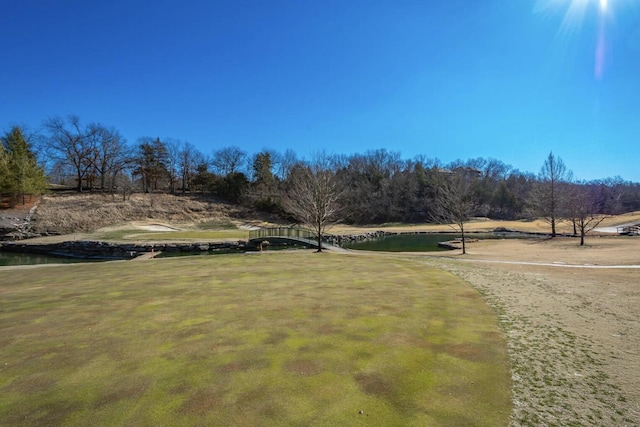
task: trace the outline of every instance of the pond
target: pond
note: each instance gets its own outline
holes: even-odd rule
[[[422,252],[445,251],[450,249],[439,247],[437,243],[460,239],[460,235],[455,233],[426,233],[422,234],[408,234],[388,235],[383,237],[354,242],[345,243],[341,246],[348,249],[358,250],[400,252]],[[532,238],[532,235],[517,233],[471,233],[466,235],[466,239],[491,239],[514,238]]]
[[[105,261],[104,260],[88,259],[64,257],[53,256],[49,255],[35,254],[20,253],[4,252],[0,251],[0,266],[30,265],[43,264],[65,264],[87,262]]]
[[[459,235],[455,233],[429,233],[415,234],[406,234],[390,235],[383,237],[355,242],[344,243],[342,247],[355,250],[399,252],[422,252],[445,251],[449,249],[439,247],[437,243],[459,239]],[[96,262],[107,261],[107,259],[89,259],[62,257],[48,255],[5,252],[0,251],[0,266],[47,264],[63,264],[87,262]],[[514,233],[469,233],[467,239],[524,238],[541,237],[526,234]],[[221,250],[219,251],[185,252],[163,252],[157,256],[161,258],[168,257],[202,255],[239,253],[239,250]],[[296,245],[271,245],[265,247],[265,251],[296,249],[305,247]]]
[[[429,234],[407,234],[389,235],[382,237],[360,241],[348,242],[341,246],[347,249],[373,251],[404,252],[419,252],[442,251],[448,250],[438,246],[438,243],[453,240],[459,237],[455,234],[445,234],[431,233]]]

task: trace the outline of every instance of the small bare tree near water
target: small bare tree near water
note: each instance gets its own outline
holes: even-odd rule
[[[338,202],[339,192],[335,173],[323,163],[318,161],[310,165],[298,164],[291,171],[291,186],[288,190],[283,204],[285,209],[302,224],[307,227],[314,233],[317,240],[318,252],[322,252],[322,242],[326,229],[338,219],[339,207]]]
[[[544,163],[538,176],[538,180],[531,193],[530,198],[530,210],[532,215],[540,217],[550,224],[551,228],[551,237],[557,237],[556,226],[561,219],[561,212],[563,208],[563,202],[566,196],[563,191],[566,187],[566,183],[571,181],[572,176],[572,172],[568,170],[561,158],[550,152]]]
[[[580,237],[580,246],[584,246],[585,238],[586,234],[598,226],[603,221],[608,217],[597,214],[598,210],[596,199],[586,184],[579,185],[573,184],[567,194],[567,198],[565,202],[566,206],[566,216],[570,218],[573,222],[575,231],[579,233]]]
[[[472,218],[475,213],[477,208],[472,190],[472,177],[465,174],[453,173],[445,177],[436,190],[436,196],[431,211],[431,218],[435,222],[449,225],[461,234],[462,248],[462,253],[466,255],[465,228],[465,224]]]

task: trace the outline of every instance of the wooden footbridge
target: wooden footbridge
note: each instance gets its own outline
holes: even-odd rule
[[[267,241],[272,244],[275,243],[294,244],[316,249],[318,248],[317,235],[310,231],[294,227],[275,227],[271,228],[263,228],[249,231],[249,242],[258,247],[262,242]],[[322,242],[322,249],[327,249],[341,251],[347,251],[339,246],[332,245],[326,242]]]
[[[640,236],[640,224],[637,224],[633,225],[626,225],[618,227],[617,230],[620,235],[627,235]]]

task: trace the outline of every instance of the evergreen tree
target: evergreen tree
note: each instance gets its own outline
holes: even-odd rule
[[[271,152],[267,151],[263,151],[254,156],[252,167],[253,171],[253,194],[251,199],[255,208],[262,210],[273,212],[277,212],[280,208],[278,201],[276,199],[277,179],[273,173],[274,159]]]
[[[0,194],[7,193],[10,191],[8,189],[10,180],[9,161],[9,154],[5,148],[3,143],[0,143]]]
[[[142,188],[144,192],[151,192],[159,189],[159,185],[162,180],[168,177],[168,170],[167,166],[168,160],[168,154],[166,144],[158,138],[154,139],[148,137],[144,137],[139,139],[138,151],[135,160],[137,165],[134,171],[134,175],[140,176],[142,184]]]
[[[40,194],[46,189],[47,181],[44,171],[37,163],[36,157],[28,143],[22,134],[22,130],[18,127],[14,127],[3,139],[2,143],[3,147],[0,156],[0,192],[10,194],[15,202],[20,196],[24,205],[26,194]]]
[[[252,166],[254,178],[254,182],[258,185],[264,185],[268,187],[272,186],[274,182],[274,177],[272,171],[273,164],[273,160],[270,152],[265,151],[255,155]]]

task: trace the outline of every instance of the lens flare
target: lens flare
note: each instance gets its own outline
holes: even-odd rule
[[[588,10],[597,7],[597,33],[595,37],[594,62],[594,79],[601,80],[604,75],[607,53],[606,32],[606,26],[608,18],[611,14],[609,0],[538,0],[533,12],[553,12],[554,9],[562,8],[566,8],[559,30],[559,34],[567,36],[581,29],[584,22],[587,17]]]
[[[599,0],[600,12],[598,18],[598,32],[594,58],[594,76],[596,80],[601,81],[604,75],[606,56],[606,26],[608,2],[607,0]]]
[[[597,43],[596,44],[594,58],[594,76],[596,80],[601,80],[604,75],[605,62],[606,46],[604,24],[601,22],[599,26]]]

